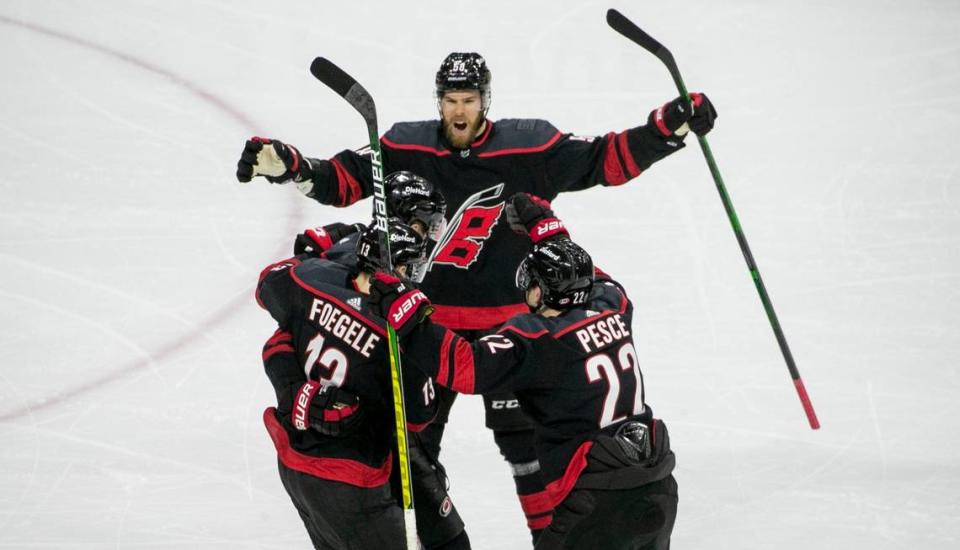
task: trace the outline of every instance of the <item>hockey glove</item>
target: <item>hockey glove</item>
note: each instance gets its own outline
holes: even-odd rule
[[[419,323],[433,313],[433,308],[428,298],[423,292],[395,276],[381,272],[377,272],[371,281],[370,296],[369,300],[375,311],[387,320],[397,333],[398,337],[403,338]]]
[[[260,137],[254,137],[247,140],[237,167],[237,179],[241,182],[249,182],[255,176],[264,176],[269,182],[283,184],[292,180],[299,183],[309,180],[311,175],[309,162],[305,161],[296,148],[278,141]]]
[[[694,108],[693,115],[688,123],[691,130],[696,134],[700,136],[706,135],[714,126],[714,122],[718,115],[716,110],[712,103],[706,95],[701,93],[690,93]]]
[[[367,229],[364,225],[359,223],[351,224],[345,224],[337,222],[323,226],[308,229],[296,237],[294,245],[294,256],[307,253],[317,257],[344,238],[352,234]]]
[[[332,385],[322,385],[318,382],[311,380],[302,385],[295,396],[292,418],[293,426],[298,430],[304,431],[308,429],[313,429],[325,435],[336,437],[347,435],[357,427],[361,422],[363,414],[359,406],[359,398],[352,393]]]
[[[703,93],[690,93],[690,99],[679,97],[652,111],[648,118],[648,123],[656,127],[663,136],[684,136],[691,129],[698,135],[704,135],[712,129],[717,113],[711,102]]]
[[[561,220],[555,217],[549,202],[537,196],[525,193],[517,193],[512,196],[506,206],[506,216],[511,229],[520,234],[528,235],[534,244],[557,235],[569,236]]]

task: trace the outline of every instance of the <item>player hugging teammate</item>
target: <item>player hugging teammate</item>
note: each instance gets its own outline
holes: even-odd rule
[[[414,268],[422,290],[433,301],[430,326],[450,329],[440,351],[466,350],[465,345],[483,346],[505,337],[502,327],[517,314],[529,314],[529,302],[516,289],[516,269],[529,255],[530,240],[513,232],[503,216],[509,198],[524,192],[550,201],[562,192],[580,191],[597,186],[621,186],[665,157],[683,148],[688,130],[702,135],[711,129],[717,112],[703,93],[675,99],[650,112],[643,125],[597,137],[580,137],[561,132],[544,119],[487,119],[491,101],[491,74],[484,59],[476,53],[452,53],[443,61],[435,79],[439,120],[397,123],[380,139],[384,165],[393,171],[406,170],[433,183],[446,200],[446,230],[434,234],[423,264]],[[557,464],[546,465],[535,444],[542,435],[534,417],[514,392],[514,385],[494,383],[476,390],[484,396],[486,421],[502,454],[511,467],[520,503],[535,542],[551,521],[557,531],[553,508],[559,502],[556,487],[550,487]],[[373,194],[370,156],[347,149],[326,160],[303,157],[296,148],[273,139],[253,138],[247,142],[236,172],[240,182],[261,176],[275,183],[295,182],[301,193],[324,204],[346,206]],[[627,337],[629,315],[618,311],[619,317],[561,335],[596,351],[616,334]],[[447,414],[456,394],[437,386],[438,417],[419,433],[419,444],[429,457],[438,457]],[[636,357],[624,350],[624,358],[597,352],[592,372],[599,372],[594,391],[613,375],[606,370],[633,372]],[[556,220],[537,226],[536,240],[563,233]],[[539,252],[546,257],[560,252],[546,247]],[[605,289],[614,283],[600,282],[595,288]],[[622,413],[608,408],[612,419]],[[655,425],[648,422],[651,438]],[[441,384],[455,381],[441,377]],[[575,456],[586,457],[586,449]],[[601,357],[609,358],[612,368]]]

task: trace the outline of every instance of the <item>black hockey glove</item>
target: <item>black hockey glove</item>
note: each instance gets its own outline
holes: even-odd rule
[[[332,385],[322,385],[316,381],[308,381],[300,387],[295,397],[292,418],[294,427],[299,430],[313,429],[325,435],[336,437],[347,435],[361,423],[363,415],[359,402],[359,398],[352,393]]]
[[[506,208],[506,216],[511,229],[518,234],[528,235],[534,244],[557,235],[569,236],[561,220],[555,217],[549,202],[537,196],[526,193],[516,193],[510,198]]]
[[[427,296],[408,281],[403,281],[396,276],[377,271],[371,280],[370,295],[369,300],[375,311],[387,320],[397,333],[399,338],[403,338],[419,323],[433,313],[433,308]]]
[[[663,136],[684,136],[690,129],[699,135],[704,135],[712,129],[717,113],[711,102],[703,93],[690,93],[690,99],[679,97],[652,111],[648,118],[648,124],[655,126]]]
[[[296,237],[294,245],[294,255],[308,253],[317,257],[344,238],[356,232],[365,230],[366,226],[360,223],[346,224],[337,222],[323,226],[308,229]]]
[[[310,179],[311,175],[309,162],[305,161],[296,148],[278,141],[260,137],[254,137],[247,140],[237,167],[237,179],[241,182],[249,182],[255,176],[264,176],[269,182],[282,184],[290,181],[303,182]]]

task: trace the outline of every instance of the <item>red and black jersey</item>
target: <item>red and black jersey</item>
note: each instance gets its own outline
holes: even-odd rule
[[[466,150],[453,149],[445,143],[439,120],[395,124],[380,140],[386,171],[409,170],[433,182],[443,193],[447,203],[447,231],[432,248],[429,269],[421,286],[436,306],[434,320],[450,328],[466,330],[494,328],[514,314],[527,311],[515,286],[515,271],[527,251],[529,242],[511,231],[502,214],[507,199],[517,192],[527,192],[552,201],[561,192],[582,190],[597,185],[613,186],[625,183],[662,158],[684,146],[679,137],[665,137],[654,127],[642,126],[600,137],[580,137],[560,132],[547,121],[532,119],[489,120],[485,132]],[[346,149],[327,161],[312,160],[317,201],[344,207],[372,194],[372,178],[369,157]]]
[[[395,428],[385,320],[371,312],[366,296],[353,287],[354,271],[347,266],[323,259],[297,257],[268,266],[261,274],[256,294],[258,303],[277,321],[279,328],[264,346],[263,359],[266,372],[276,392],[278,405],[265,411],[264,419],[282,462],[290,468],[317,476],[363,487],[379,486],[389,479]],[[296,430],[292,421],[293,398],[308,378],[322,383],[335,385],[358,396],[364,419],[359,429],[336,437],[326,436],[315,430]],[[432,381],[416,368],[404,368],[404,381],[408,430],[419,431],[431,421],[436,411]]]
[[[436,324],[425,322],[413,330],[405,342],[405,354],[440,384],[462,393],[514,392],[523,411],[535,424],[535,450],[554,506],[566,496],[584,467],[592,439],[602,430],[628,419],[649,420],[652,413],[645,405],[643,380],[631,332],[632,305],[617,283],[608,280],[595,284],[593,297],[587,305],[550,318],[528,313],[513,317],[496,333],[471,342]]]

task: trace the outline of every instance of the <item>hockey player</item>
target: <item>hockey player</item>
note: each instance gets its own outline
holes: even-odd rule
[[[514,316],[496,333],[471,342],[434,323],[424,315],[430,303],[421,297],[419,309],[408,311],[398,307],[412,292],[397,278],[378,272],[371,293],[380,310],[403,337],[406,356],[441,384],[463,393],[515,391],[521,408],[535,424],[535,443],[550,502],[555,508],[553,520],[539,538],[536,549],[668,549],[677,507],[677,486],[672,474],[675,462],[664,423],[654,418],[645,401],[643,380],[633,342],[631,323],[633,307],[620,285],[595,269],[589,254],[571,240],[548,208],[521,194],[511,201],[517,206],[514,219],[520,221],[535,241],[546,235],[523,260],[517,279],[531,313]]]
[[[451,212],[445,232],[431,251],[422,288],[435,304],[434,320],[470,340],[489,334],[514,314],[525,312],[527,307],[512,291],[516,268],[526,254],[528,244],[513,234],[501,219],[506,197],[526,191],[552,201],[560,192],[577,191],[596,186],[621,186],[654,163],[683,148],[687,130],[703,135],[711,130],[717,113],[706,95],[693,93],[690,100],[679,97],[651,111],[644,125],[598,137],[583,137],[561,132],[547,121],[535,119],[492,120],[487,117],[491,104],[491,74],[484,59],[476,53],[451,53],[442,63],[435,80],[439,120],[396,123],[381,139],[384,166],[391,170],[409,170],[434,182],[445,196]],[[300,192],[324,204],[346,206],[372,194],[373,184],[369,157],[347,149],[326,160],[303,157],[296,148],[278,141],[255,138],[248,141],[238,163],[237,178],[243,182],[259,175],[274,183],[295,182]],[[520,502],[534,537],[550,520],[550,511],[533,448],[531,427],[510,394],[485,394],[486,421],[502,454],[511,465]],[[438,449],[451,396],[441,393],[441,411],[436,422],[422,433]]]
[[[384,322],[372,312],[368,294],[371,273],[380,268],[378,234],[370,229],[359,235],[355,267],[323,259],[296,257],[268,266],[261,275],[256,294],[258,303],[277,321],[279,328],[265,345],[263,355],[265,370],[277,394],[277,407],[269,407],[262,416],[278,453],[281,480],[302,519],[316,549],[391,549],[404,547],[402,511],[392,493],[390,483],[394,429],[391,387]],[[405,377],[408,430],[416,432],[432,419],[436,411],[432,381],[412,368]],[[424,239],[410,227],[391,220],[391,257],[401,275],[424,258]],[[427,548],[470,548],[461,524],[457,533]],[[438,486],[435,473],[433,486],[426,485],[428,491]]]
[[[468,550],[470,546],[469,538],[464,529],[464,524],[446,489],[447,482],[444,468],[432,449],[421,444],[419,432],[409,433],[409,458],[412,475],[412,485],[419,537],[426,550]],[[441,193],[427,180],[406,170],[388,174],[384,179],[388,211],[424,239],[435,236],[442,230],[445,202]],[[297,236],[294,243],[294,254],[301,260],[313,257],[331,260],[356,270],[358,240],[367,227],[362,223],[346,224],[337,222],[322,226],[309,228]],[[399,495],[400,487],[398,464],[395,457],[391,479],[395,495]],[[418,271],[422,263],[407,264],[408,276],[413,279],[420,278]],[[418,430],[429,426],[417,426]]]

